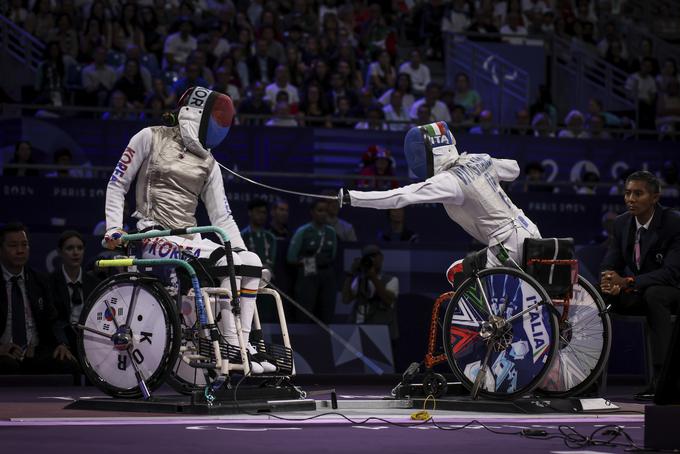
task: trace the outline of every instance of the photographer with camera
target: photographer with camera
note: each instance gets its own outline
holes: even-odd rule
[[[354,260],[350,272],[346,273],[342,291],[344,304],[354,303],[353,316],[353,322],[359,324],[388,324],[390,336],[393,346],[398,338],[398,327],[396,305],[399,289],[399,282],[397,277],[382,273],[383,255],[379,247],[375,245],[367,245],[362,250],[362,256]]]

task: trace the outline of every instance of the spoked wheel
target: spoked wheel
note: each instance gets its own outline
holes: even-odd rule
[[[611,345],[611,321],[601,297],[593,286],[580,275],[577,283],[573,288],[573,295],[568,306],[558,304],[554,305],[560,313],[560,342],[556,357],[550,370],[538,388],[544,394],[564,397],[579,394],[587,390],[600,375],[607,361]]]
[[[180,354],[173,363],[170,368],[167,380],[168,384],[179,393],[190,395],[192,392],[204,389],[207,384],[204,369],[193,367],[184,361]],[[181,348],[189,352],[195,352],[198,347],[198,325],[193,298],[184,296],[181,303],[180,313],[182,335]],[[208,371],[209,376],[215,376],[214,371]]]
[[[495,398],[511,399],[529,393],[540,383],[550,367],[558,345],[558,321],[556,313],[545,290],[533,278],[518,270],[506,268],[485,269],[461,284],[447,308],[444,319],[443,342],[447,359],[452,370],[474,397],[481,396]]]
[[[170,364],[178,355],[180,342],[179,323],[172,298],[157,280],[134,273],[123,273],[115,276],[103,282],[95,289],[85,305],[79,323],[78,350],[84,372],[93,384],[109,395],[116,397],[140,397],[144,394],[138,380],[142,379],[150,392],[163,382]]]

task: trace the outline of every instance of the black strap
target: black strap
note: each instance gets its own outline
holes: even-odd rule
[[[20,288],[19,284],[20,276],[13,276],[11,279],[11,297],[12,319],[11,323],[12,335],[12,339],[14,343],[22,347],[27,346],[27,336],[25,312],[23,293]]]
[[[235,275],[243,277],[248,277],[261,278],[262,274],[262,267],[255,266],[251,265],[234,265]],[[211,268],[212,274],[218,277],[222,278],[228,276],[228,270],[227,266],[216,266]]]

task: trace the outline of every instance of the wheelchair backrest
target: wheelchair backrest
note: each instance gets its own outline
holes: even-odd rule
[[[573,238],[553,238],[539,239],[527,238],[523,245],[523,267],[526,272],[537,280],[545,289],[551,298],[563,298],[571,294],[572,288],[576,281],[578,273],[577,262],[575,255]]]

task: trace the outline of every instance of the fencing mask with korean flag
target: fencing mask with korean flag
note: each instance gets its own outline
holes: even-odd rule
[[[407,133],[404,140],[404,151],[409,169],[414,176],[420,179],[426,179],[438,173],[451,167],[459,159],[459,154],[456,148],[456,141],[447,124],[443,120],[425,125],[411,128]]]
[[[235,114],[234,106],[230,97],[221,93],[201,87],[191,87],[185,91],[178,103],[179,110],[177,118],[183,142],[189,151],[196,155],[204,157],[209,156],[209,150],[219,145],[226,137],[232,124]]]

